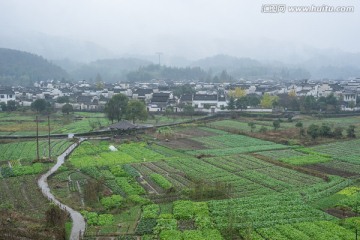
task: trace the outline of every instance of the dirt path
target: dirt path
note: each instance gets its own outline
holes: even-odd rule
[[[47,179],[50,175],[57,171],[57,170],[64,162],[66,157],[82,142],[86,139],[81,138],[79,143],[75,143],[70,146],[66,151],[57,158],[57,163],[47,172],[40,177],[38,181],[38,185],[43,193],[49,200],[53,202],[66,211],[70,214],[73,224],[70,237],[71,240],[76,240],[80,238],[84,233],[86,224],[84,219],[82,215],[78,212],[68,206],[63,204],[58,200],[55,197],[51,192],[48,184]]]

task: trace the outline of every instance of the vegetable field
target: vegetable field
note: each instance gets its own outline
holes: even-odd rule
[[[332,139],[333,143],[307,147],[285,143],[281,144],[257,138],[227,132],[225,128],[231,128],[249,133],[251,129],[246,123],[235,120],[223,120],[199,126],[193,125],[166,128],[166,138],[162,138],[160,131],[149,132],[136,138],[121,139],[121,143],[108,140],[87,140],[73,151],[62,168],[49,178],[49,183],[53,194],[64,203],[80,211],[87,220],[86,238],[91,239],[98,237],[120,239],[198,240],[265,239],[295,240],[300,239],[354,239],[354,229],[360,228],[357,215],[360,190],[359,182],[360,162],[359,139],[349,141]],[[37,194],[36,176],[50,167],[50,163],[33,162],[36,152],[34,140],[14,143],[0,144],[0,208],[14,207],[39,219],[44,217],[44,210],[40,208],[47,203]],[[72,143],[64,140],[54,140],[51,147],[53,155],[58,155]],[[47,157],[47,141],[40,141],[41,156]],[[271,121],[259,120],[255,124],[270,128]],[[294,127],[294,123],[286,122],[278,132]],[[81,120],[74,128],[86,130],[86,124]],[[67,132],[72,128],[70,123],[58,132]],[[91,113],[82,113],[82,117],[91,119]]]
[[[97,142],[93,141],[89,142],[87,141],[80,145],[74,152],[71,156],[70,159],[71,164],[78,168],[82,168],[92,166],[102,166],[109,165],[124,164],[134,162],[156,161],[157,160],[165,159],[165,156],[161,154],[146,147],[146,143],[134,143],[124,144],[116,146],[118,151],[110,151],[108,142]]]
[[[28,163],[36,159],[36,141],[25,141],[21,142],[17,142],[4,144],[0,144],[0,161],[4,161],[19,160],[23,163],[27,162]],[[71,142],[64,140],[51,140],[51,152],[52,156],[58,156],[66,149],[71,145]],[[39,143],[39,150],[40,158],[44,158],[48,157],[48,140],[40,140]]]

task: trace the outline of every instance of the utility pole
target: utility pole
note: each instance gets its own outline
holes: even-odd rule
[[[158,63],[159,61],[158,65],[160,66],[161,64],[161,60],[160,62],[161,58],[161,55],[164,53],[160,52],[155,53],[158,55]]]
[[[50,117],[48,114],[48,150],[49,160],[51,160],[51,147],[50,132],[50,128],[51,130],[50,125]]]
[[[36,142],[37,158],[38,162],[40,160],[39,153],[39,133],[38,120],[38,116],[36,116]]]
[[[358,240],[358,227],[355,223],[355,239]],[[355,207],[355,211],[357,217],[358,215],[358,211],[359,201],[357,198],[356,206]]]

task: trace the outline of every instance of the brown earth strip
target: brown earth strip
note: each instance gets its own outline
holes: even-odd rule
[[[319,164],[311,164],[313,165],[309,165],[305,166],[306,168],[317,171],[328,174],[333,175],[335,175],[343,177],[350,177],[358,175],[358,174],[346,171],[339,169],[333,168]]]
[[[185,138],[181,138],[173,140],[159,142],[158,144],[170,148],[174,149],[189,150],[195,150],[206,149],[206,147],[201,143],[197,141],[191,139]]]

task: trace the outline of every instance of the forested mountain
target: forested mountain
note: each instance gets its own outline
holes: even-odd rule
[[[161,79],[184,80],[208,80],[209,74],[199,67],[187,67],[183,68],[162,66],[152,64],[144,67],[141,67],[135,71],[129,72],[127,75],[127,79],[130,81],[147,81],[153,79]]]
[[[0,85],[21,85],[25,86],[30,85],[36,81],[46,80],[53,79],[58,80],[70,78],[67,72],[61,68],[51,63],[45,59],[39,56],[30,53],[9,49],[4,48],[0,48]]]
[[[253,59],[247,58],[239,58],[226,55],[216,55],[216,56],[205,58],[192,63],[192,66],[197,66],[202,68],[208,71],[214,75],[219,75],[225,69],[232,77],[237,78],[257,79],[258,78],[274,78],[287,80],[288,79],[302,79],[310,77],[310,73],[306,70],[302,68],[294,66],[288,66],[284,64],[277,62],[270,62],[264,63]]]
[[[92,80],[94,81],[98,75],[101,76],[101,79],[107,82],[114,82],[118,81],[125,80],[128,73],[137,69],[142,66],[146,66],[152,63],[151,62],[144,60],[133,58],[120,58],[118,59],[107,59],[99,60],[86,64],[75,70],[71,72],[71,76],[78,80],[85,79],[90,81]]]

